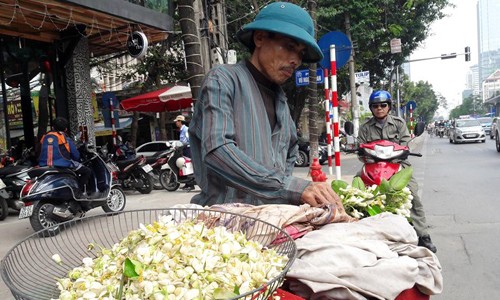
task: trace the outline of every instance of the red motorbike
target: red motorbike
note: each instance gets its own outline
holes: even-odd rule
[[[405,160],[410,156],[422,156],[422,154],[410,152],[409,148],[387,140],[379,140],[368,143],[359,145],[358,149],[352,151],[358,152],[358,157],[364,164],[361,171],[360,177],[366,186],[376,185],[380,185],[383,179],[389,180],[389,179],[402,168],[401,162]]]
[[[387,140],[379,140],[363,144],[359,144],[356,148],[355,142],[353,137],[354,127],[351,122],[346,122],[344,126],[347,134],[347,143],[354,146],[345,152],[358,153],[358,158],[363,164],[360,176],[366,186],[376,185],[380,185],[383,179],[389,180],[396,172],[402,169],[402,162],[410,156],[416,156],[420,157],[423,155],[419,153],[412,153],[408,146],[404,146]],[[419,137],[424,131],[423,122],[417,126],[415,133]]]

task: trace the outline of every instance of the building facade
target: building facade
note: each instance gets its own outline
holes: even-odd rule
[[[479,52],[478,61],[478,69],[480,84],[481,87],[484,81],[500,68],[500,0],[478,0],[477,6],[478,38],[478,54]],[[483,95],[483,99],[486,99]]]

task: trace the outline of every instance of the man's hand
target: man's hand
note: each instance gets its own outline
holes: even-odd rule
[[[334,204],[338,207],[343,207],[342,203],[339,197],[333,190],[329,184],[325,182],[312,182],[309,186],[308,185],[302,194],[301,199],[304,203],[308,204],[313,207],[316,207],[328,204]]]

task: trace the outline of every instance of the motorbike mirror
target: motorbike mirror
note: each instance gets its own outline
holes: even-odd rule
[[[420,136],[425,130],[425,124],[422,122],[418,122],[416,125],[415,131],[415,135],[418,136]]]
[[[353,135],[354,131],[354,126],[353,122],[349,121],[346,121],[344,124],[344,131],[345,131],[347,135]]]

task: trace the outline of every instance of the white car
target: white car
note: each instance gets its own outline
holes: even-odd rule
[[[154,141],[145,143],[141,145],[136,148],[136,155],[142,155],[146,157],[152,156],[158,152],[162,152],[167,150],[171,148],[172,143],[177,140],[169,140],[167,141]]]
[[[478,119],[457,119],[453,125],[450,130],[449,137],[449,141],[454,144],[468,142],[480,142],[484,143],[486,140],[486,135],[485,131]]]

